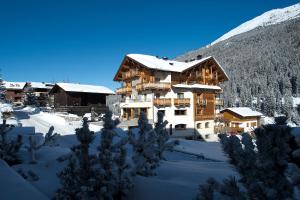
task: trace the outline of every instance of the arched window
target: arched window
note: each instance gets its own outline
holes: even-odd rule
[[[197,129],[201,129],[202,128],[202,124],[201,123],[197,123]]]
[[[175,125],[175,130],[185,130],[186,128],[186,124],[179,124]]]
[[[205,128],[209,128],[209,122],[206,122],[205,124]]]

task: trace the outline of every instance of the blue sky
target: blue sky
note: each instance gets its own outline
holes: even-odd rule
[[[218,0],[172,0],[168,1],[150,0],[146,1],[140,0],[80,0],[0,0],[0,66],[3,78],[9,81],[42,81],[53,82],[66,81],[109,86],[112,90],[120,85],[112,81],[113,77],[126,53],[140,53],[153,55],[166,56],[172,58],[187,51],[199,48],[213,41],[238,25],[271,9],[285,7],[300,2],[296,0]]]

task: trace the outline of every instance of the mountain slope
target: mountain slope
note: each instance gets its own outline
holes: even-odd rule
[[[262,27],[270,25],[277,24],[284,21],[293,19],[299,17],[300,17],[300,3],[284,8],[280,9],[276,9],[266,12],[259,16],[253,19],[248,21],[233,29],[216,40],[209,45],[213,45],[219,42],[227,39],[233,36],[249,31],[261,26]]]
[[[292,95],[295,96],[299,95],[300,83],[300,17],[294,19],[283,21],[283,22],[263,27],[259,26],[252,30],[236,35],[210,46],[205,47],[189,52],[177,57],[176,60],[184,61],[197,58],[197,55],[208,56],[214,56],[225,69],[231,80],[224,84],[224,97],[226,106],[232,106],[238,104],[248,106],[254,106],[266,113],[270,114],[268,110],[280,112],[288,112],[289,108],[285,108],[281,101],[282,97],[286,98],[286,102],[289,102]],[[259,103],[264,102],[271,98],[272,107],[269,109],[266,104]],[[258,103],[253,105],[258,98]],[[252,97],[258,97],[255,99]]]

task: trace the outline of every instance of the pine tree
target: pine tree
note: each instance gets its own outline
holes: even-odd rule
[[[285,119],[277,118],[276,120],[276,124],[267,125],[255,130],[256,140],[256,148],[251,137],[246,133],[242,135],[242,139],[241,141],[235,136],[228,137],[225,135],[221,135],[221,141],[224,151],[230,157],[230,162],[235,168],[240,175],[241,178],[239,182],[242,184],[243,188],[238,183],[232,179],[227,182],[222,184],[210,179],[209,182],[201,187],[197,199],[264,199],[269,200],[292,199],[293,197],[293,185],[287,175],[289,155],[290,148],[289,148],[288,143],[291,138],[290,129],[285,123]],[[218,185],[214,189],[212,185]]]
[[[2,77],[1,68],[0,71],[0,102],[5,100],[5,93],[6,89],[5,91],[5,85]]]
[[[19,134],[15,140],[10,140],[7,138],[7,134],[12,128],[7,125],[5,119],[3,119],[3,123],[1,124],[0,125],[0,159],[2,159],[8,163],[10,165],[18,164],[21,163],[18,153],[23,143],[22,142],[22,136],[20,135]]]
[[[148,120],[144,112],[141,112],[138,122],[139,131],[137,135],[136,136],[130,131],[129,130],[129,135],[130,143],[132,144],[133,148],[133,156],[132,158],[135,164],[135,173],[142,176],[151,176],[155,175],[155,174],[154,170],[158,167],[159,163],[159,160],[158,151],[156,147],[157,137],[154,135],[156,134],[154,130],[151,125],[151,124],[148,123]]]
[[[172,150],[174,147],[174,146],[179,144],[179,141],[177,140],[171,141],[171,142],[169,141],[170,137],[168,131],[166,130],[166,126],[168,123],[168,121],[163,121],[164,115],[162,112],[158,112],[157,115],[158,122],[155,124],[155,130],[157,138],[157,150],[158,156],[160,160],[165,159],[163,155],[164,151],[168,150]]]

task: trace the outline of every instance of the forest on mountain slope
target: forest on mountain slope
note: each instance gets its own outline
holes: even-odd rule
[[[292,97],[299,97],[300,89],[300,17],[292,20],[287,21],[277,24],[264,27],[259,27],[253,30],[232,37],[216,44],[191,51],[177,57],[176,60],[183,61],[189,61],[195,59],[200,55],[203,57],[208,56],[214,56],[225,70],[228,75],[230,80],[223,84],[224,91],[223,96],[225,103],[225,107],[238,106],[249,106],[261,111],[268,116],[273,116],[277,114],[284,114],[299,122],[299,109],[293,108]]]

